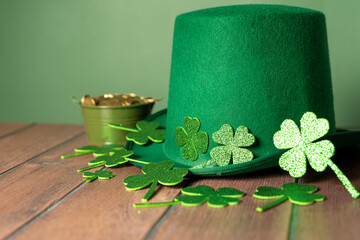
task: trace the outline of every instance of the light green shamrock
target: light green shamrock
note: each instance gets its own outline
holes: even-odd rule
[[[212,149],[210,153],[212,160],[216,161],[219,166],[225,166],[229,164],[232,158],[234,164],[246,162],[252,160],[253,156],[252,151],[240,147],[247,147],[252,145],[255,141],[255,137],[249,132],[247,127],[241,126],[237,128],[234,136],[234,131],[232,127],[228,124],[224,124],[219,130],[213,133],[212,137],[214,142],[224,145],[222,146],[218,146]]]
[[[195,118],[187,117],[184,120],[185,129],[182,127],[176,127],[176,144],[179,146],[184,146],[181,151],[182,157],[185,159],[189,159],[193,161],[198,160],[198,154],[197,150],[202,153],[207,153],[209,141],[207,132],[198,132],[200,128],[200,122],[198,118],[194,117]]]
[[[324,140],[317,142],[313,142],[326,135],[329,130],[329,123],[326,119],[320,118],[318,119],[316,115],[311,112],[307,112],[301,117],[300,124],[301,132],[293,120],[288,119],[284,120],[280,127],[282,129],[275,133],[273,139],[275,147],[279,149],[291,149],[280,156],[279,163],[281,168],[289,172],[292,177],[302,177],[306,172],[306,159],[308,159],[310,165],[315,171],[320,172],[324,171],[328,165],[334,171],[339,179],[354,198],[356,198],[360,195],[352,185],[345,175],[341,171],[330,159],[334,154],[335,148],[332,142],[328,140]]]

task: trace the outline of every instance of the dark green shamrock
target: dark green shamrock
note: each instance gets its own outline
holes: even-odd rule
[[[94,156],[100,156],[112,154],[117,150],[125,149],[124,148],[124,147],[120,145],[116,144],[106,144],[102,146],[101,147],[93,145],[87,145],[82,147],[76,148],[74,149],[75,153],[74,154],[66,155],[61,156],[62,159],[66,158],[71,157],[88,154],[93,153]]]
[[[101,179],[108,179],[114,177],[114,176],[110,171],[98,170],[93,173],[91,172],[85,172],[83,173],[83,177],[87,178],[86,181],[86,182],[90,182],[93,181],[98,178]]]
[[[302,177],[306,172],[306,159],[308,160],[311,167],[318,172],[322,172],[329,166],[334,171],[338,178],[343,184],[353,198],[357,198],[360,194],[354,187],[349,180],[335,164],[330,158],[335,154],[335,147],[331,141],[325,140],[314,142],[328,133],[330,127],[327,119],[319,118],[312,112],[307,112],[301,117],[300,124],[301,132],[294,121],[289,119],[284,120],[280,127],[282,129],[275,133],[273,139],[275,147],[279,149],[291,149],[282,154],[279,160],[279,166],[283,169],[289,172],[292,177]]]
[[[197,150],[202,153],[206,153],[208,149],[209,140],[207,132],[198,132],[200,128],[200,122],[198,118],[194,117],[195,118],[187,117],[184,120],[185,129],[182,127],[176,127],[176,144],[179,146],[184,146],[181,151],[181,154],[184,159],[189,159],[193,161],[198,160],[198,154]]]
[[[129,161],[139,161],[127,158],[135,153],[131,150],[123,150],[125,149],[117,151],[112,155],[108,155],[100,156],[91,161],[88,162],[89,167],[82,168],[77,170],[78,172],[98,167],[104,165],[106,166],[104,167],[114,167],[121,164],[125,163]],[[142,163],[146,164],[147,163],[141,162]]]
[[[313,203],[317,201],[323,201],[325,198],[325,196],[318,194],[314,194],[313,192],[317,191],[317,187],[313,185],[305,185],[294,183],[284,183],[281,189],[273,187],[258,187],[256,191],[253,195],[254,197],[262,199],[273,199],[277,198],[277,200],[271,203],[261,207],[257,207],[256,210],[260,212],[264,211],[277,205],[289,199],[292,203],[300,205],[308,205]]]
[[[151,163],[143,167],[142,170],[144,174],[133,175],[128,177],[124,179],[124,183],[128,190],[136,190],[144,188],[151,184],[150,188],[144,197],[143,201],[148,201],[153,194],[158,183],[163,185],[170,186],[175,185],[183,181],[183,177],[188,174],[188,169],[182,168],[171,170],[174,166],[174,162],[166,160],[158,163]]]
[[[126,136],[126,140],[135,142],[136,144],[143,145],[147,143],[149,139],[153,142],[163,142],[165,138],[165,129],[158,129],[160,125],[156,122],[150,122],[146,121],[142,120],[144,121],[138,121],[136,125],[137,129],[126,127],[122,125],[110,123],[109,122],[108,126],[114,128],[128,131],[132,132]]]
[[[226,187],[217,189],[215,192],[211,187],[203,185],[199,185],[195,187],[187,187],[182,189],[181,192],[185,195],[175,197],[173,202],[154,203],[138,204],[134,204],[134,207],[146,207],[165,206],[177,204],[181,203],[182,205],[189,206],[199,206],[207,201],[208,206],[215,208],[221,208],[227,205],[234,205],[239,203],[241,201],[237,198],[244,196],[244,192],[239,191],[233,188]]]

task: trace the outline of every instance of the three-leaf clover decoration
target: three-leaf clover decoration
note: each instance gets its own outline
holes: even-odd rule
[[[98,170],[93,173],[94,172],[85,172],[83,173],[83,177],[87,178],[86,181],[86,182],[90,182],[93,181],[98,178],[101,179],[108,179],[114,177],[114,175],[109,171],[102,170]]]
[[[136,129],[127,127],[117,124],[109,123],[108,126],[113,128],[130,131],[132,133],[130,133],[126,136],[126,140],[135,142],[136,144],[143,145],[147,143],[150,139],[153,142],[163,142],[165,138],[165,129],[158,129],[160,125],[156,122],[150,122],[143,120],[136,123]]]
[[[200,122],[198,118],[185,117],[184,122],[185,129],[180,126],[176,128],[176,144],[181,147],[182,145],[181,154],[184,159],[189,159],[193,161],[198,159],[198,151],[202,153],[206,153],[208,149],[209,140],[207,132],[198,132],[200,128]]]
[[[326,119],[318,118],[313,112],[307,112],[301,117],[300,124],[301,132],[293,120],[287,119],[280,126],[281,130],[275,133],[273,138],[275,147],[279,149],[291,149],[282,154],[279,160],[279,164],[281,168],[289,172],[292,177],[302,177],[306,172],[306,159],[308,159],[310,165],[315,171],[320,172],[324,171],[328,165],[334,171],[339,179],[350,193],[353,198],[357,198],[360,194],[352,185],[345,175],[341,171],[330,159],[334,154],[335,148],[332,142],[328,140],[322,140],[317,142],[313,142],[327,134],[329,130],[329,123]]]
[[[74,149],[75,153],[73,154],[65,155],[61,156],[62,159],[70,157],[78,156],[92,153],[95,156],[100,156],[112,154],[116,151],[119,150],[124,149],[124,147],[120,145],[116,144],[106,144],[100,147],[95,145],[87,145],[82,147],[76,148]]]
[[[163,185],[170,186],[178,184],[183,181],[184,176],[187,175],[188,171],[186,168],[172,169],[174,165],[174,162],[167,160],[157,163],[151,163],[147,165],[143,166],[142,171],[145,174],[139,174],[130,176],[124,179],[124,184],[126,185],[126,189],[131,190],[136,190],[144,188],[151,184],[150,188],[142,200],[145,201],[149,200],[153,194],[158,183]]]
[[[236,129],[235,134],[233,128],[228,124],[224,124],[218,131],[214,132],[212,136],[214,141],[222,145],[216,147],[211,150],[210,155],[215,162],[220,166],[225,166],[229,164],[232,158],[233,164],[236,164],[246,162],[252,160],[253,156],[251,151],[241,147],[247,147],[252,145],[255,141],[255,137],[249,131],[245,126],[241,126]]]
[[[181,204],[187,206],[198,206],[206,202],[207,202],[208,206],[216,208],[221,208],[227,205],[237,205],[241,200],[237,198],[244,196],[244,192],[228,187],[220,188],[214,191],[211,187],[203,185],[199,185],[195,187],[187,187],[182,189],[181,192],[185,195],[175,197],[173,202],[152,203],[140,204],[134,204],[134,207],[146,207],[165,206],[177,204]]]
[[[314,194],[315,191],[317,191],[317,187],[313,185],[305,185],[294,183],[284,183],[281,189],[273,187],[268,187],[264,186],[262,187],[258,187],[256,191],[253,195],[254,197],[262,199],[278,199],[271,203],[261,207],[256,208],[257,211],[261,212],[273,207],[289,199],[292,203],[300,205],[308,205],[318,201],[323,201],[325,198],[325,196],[318,194]]]

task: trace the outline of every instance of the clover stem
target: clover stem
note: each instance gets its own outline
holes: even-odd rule
[[[97,164],[93,165],[83,168],[77,170],[77,172],[81,172],[82,171],[91,169],[104,165],[104,163],[100,163],[102,164]]]
[[[143,197],[142,201],[146,202],[147,201],[150,199],[154,192],[156,188],[158,182],[156,181],[158,180],[154,180],[151,185],[148,191],[144,197]]]
[[[144,164],[149,164],[149,162],[145,162],[138,160],[127,158],[125,158],[126,160],[139,163]]]
[[[216,162],[216,160],[212,160],[214,159],[207,161],[203,163],[193,166],[192,169],[197,169],[206,167]]]
[[[92,153],[90,152],[78,152],[76,153],[67,155],[63,155],[62,154],[61,159],[65,159],[65,158],[78,156],[88,154]]]
[[[109,123],[108,126],[113,128],[118,129],[124,130],[132,132],[138,132],[138,130],[133,128],[126,127],[120,124],[115,124]]]
[[[262,212],[271,208],[287,200],[288,198],[288,196],[284,196],[280,198],[275,201],[272,202],[268,204],[261,207],[257,207],[256,209],[258,212]]]
[[[328,164],[333,171],[334,171],[338,178],[340,180],[347,190],[355,200],[360,194],[354,187],[349,180],[336,165],[337,164],[333,163],[329,158],[328,163]]]
[[[99,177],[96,176],[92,176],[94,177],[88,178],[87,177],[86,182],[91,182],[97,179]]]
[[[180,201],[175,201],[177,202],[168,202],[152,203],[137,204],[133,204],[133,207],[136,208],[154,207],[167,206],[169,206],[181,203]]]

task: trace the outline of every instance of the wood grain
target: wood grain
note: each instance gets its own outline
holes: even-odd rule
[[[312,170],[308,170],[308,172],[303,178],[303,183],[316,185],[320,189],[319,193],[326,196],[326,200],[309,206],[298,207],[298,212],[297,217],[293,220],[297,223],[294,233],[294,239],[358,239],[360,235],[360,199],[353,199],[336,176],[331,169],[327,169],[324,173],[318,173]],[[359,173],[360,165],[360,148],[354,147],[338,150],[336,156],[333,160],[349,179],[358,191],[360,190],[360,177]]]
[[[15,236],[15,239],[133,239],[143,239],[157,222],[159,218],[163,215],[167,208],[135,209],[131,204],[141,202],[141,198],[145,195],[147,189],[135,191],[127,191],[123,183],[124,178],[130,175],[136,174],[140,174],[141,170],[133,166],[127,166],[109,169],[115,174],[115,177],[109,180],[97,180],[87,184],[64,201],[54,209],[23,230],[20,234]],[[173,187],[161,187],[150,201],[171,201],[175,195],[179,193],[181,186]]]
[[[18,165],[66,141],[83,132],[84,132],[84,128],[79,125],[51,124],[40,124],[4,138],[0,140],[0,173],[1,173]]]
[[[61,160],[60,155],[66,152],[72,152],[75,147],[83,146],[87,143],[85,134],[72,141],[29,161],[15,169],[0,176],[0,210],[1,214],[0,223],[0,240],[12,233],[62,198],[70,191],[83,182],[82,174],[76,172],[76,169],[86,166],[91,157],[87,156],[83,156]]]
[[[233,187],[248,194],[242,198],[242,203],[235,206],[228,206],[222,209],[209,208],[207,204],[197,207],[173,206],[173,211],[158,229],[153,231],[154,239],[253,239],[287,239],[291,205],[288,201],[268,211],[260,213],[256,211],[256,207],[267,204],[270,200],[262,200],[253,198],[252,195],[258,186],[268,186],[281,187],[283,183],[294,181],[285,172],[274,169],[230,178],[214,178],[199,180],[192,185],[208,185],[215,189],[223,187]]]
[[[0,138],[1,138],[7,135],[20,130],[22,129],[30,126],[34,124],[30,123],[15,123],[1,122],[0,125]]]

